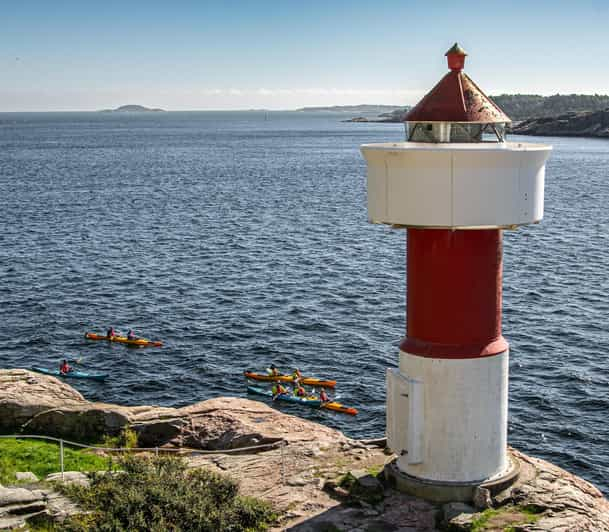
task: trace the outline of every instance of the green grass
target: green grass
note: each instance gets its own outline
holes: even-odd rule
[[[480,532],[486,530],[502,530],[505,532],[514,532],[517,525],[531,524],[540,519],[539,510],[530,506],[515,506],[510,505],[497,509],[488,509],[481,513],[479,517],[473,520],[471,532]]]
[[[384,464],[380,465],[373,465],[369,466],[366,470],[366,472],[372,476],[377,477],[378,477],[381,472],[382,472],[384,468]]]
[[[15,472],[24,471],[31,471],[42,480],[48,473],[60,472],[59,443],[37,440],[0,438],[0,484],[6,485],[16,483]],[[64,445],[64,471],[91,471],[104,470],[108,468],[108,459],[93,454],[89,451],[71,448]]]
[[[472,532],[476,532],[483,531],[486,527],[487,523],[494,517],[500,513],[499,510],[492,509],[488,509],[481,513],[479,518],[473,520],[472,525],[472,529],[471,527]]]

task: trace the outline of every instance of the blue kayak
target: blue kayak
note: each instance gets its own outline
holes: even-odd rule
[[[58,370],[52,370],[44,368],[38,367],[32,367],[31,370],[41,373],[60,377],[82,379],[88,379],[100,381],[104,381],[108,376],[108,374],[94,373],[90,373],[82,372],[77,370],[73,370],[67,373],[63,374]]]
[[[321,401],[317,399],[313,399],[304,397],[298,397],[288,393],[276,396],[276,400],[278,400],[296,403],[303,404],[310,407],[319,408],[321,407]],[[269,397],[273,397],[272,391],[261,388],[253,386],[248,386],[247,389],[248,393],[250,393]]]

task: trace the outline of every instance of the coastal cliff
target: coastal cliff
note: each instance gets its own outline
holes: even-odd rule
[[[380,472],[394,457],[381,441],[352,440],[336,430],[280,412],[262,403],[245,399],[220,397],[178,409],[150,406],[131,407],[87,401],[80,393],[56,378],[19,369],[0,370],[0,431],[4,433],[41,434],[92,441],[106,434],[116,434],[127,425],[137,432],[139,445],[170,448],[191,447],[183,453],[191,468],[204,467],[239,479],[242,493],[268,500],[282,516],[274,529],[307,532],[327,530],[472,530],[502,530],[507,527],[522,531],[609,531],[609,503],[597,489],[587,482],[547,462],[510,449],[511,456],[520,463],[520,478],[512,487],[491,496],[483,489],[472,506],[460,503],[438,505],[396,491]],[[230,452],[248,446],[266,444],[267,448]],[[192,449],[212,449],[221,452],[209,455]]]

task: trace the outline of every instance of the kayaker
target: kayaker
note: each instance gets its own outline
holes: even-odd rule
[[[112,338],[117,335],[116,334],[115,331],[113,327],[110,327],[107,331],[107,336],[108,338]]]
[[[287,390],[283,387],[281,383],[277,382],[277,383],[273,385],[272,389],[273,399],[274,400],[280,395],[287,393]]]
[[[304,387],[300,384],[298,384],[298,385],[294,387],[294,396],[299,397],[306,397],[306,391]]]
[[[130,328],[127,334],[127,339],[130,340],[136,340],[136,336]]]
[[[279,371],[274,364],[271,364],[271,365],[267,370],[268,375],[271,376],[275,377],[279,375]]]
[[[320,400],[325,403],[325,402],[329,402],[330,400],[324,388],[322,387],[320,390],[319,397],[320,395]]]
[[[72,367],[68,365],[68,363],[66,359],[65,358],[61,364],[60,365],[60,369],[59,367],[60,374],[64,375],[72,371]]]
[[[295,368],[294,373],[293,371],[292,377],[294,384],[298,385],[301,381],[302,379],[302,375],[299,369],[297,368]]]

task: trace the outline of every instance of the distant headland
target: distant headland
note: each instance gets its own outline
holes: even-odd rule
[[[516,134],[546,136],[558,136],[609,137],[609,95],[590,95],[575,94],[546,96],[519,94],[511,95],[503,94],[491,97],[506,113],[513,121],[511,131]],[[356,116],[344,121],[349,122],[380,122],[401,123],[405,121],[405,117],[409,108],[405,106],[399,107],[376,105],[351,106],[320,108],[305,108],[300,110],[346,111]]]
[[[340,105],[321,107],[304,107],[295,110],[301,112],[340,112],[374,114],[379,114],[392,111],[403,106],[395,105],[362,104],[358,105]]]
[[[132,113],[155,112],[164,112],[164,110],[159,108],[149,108],[144,106],[131,104],[129,105],[124,105],[119,107],[115,109],[103,109],[98,112],[111,113],[116,113],[114,112],[123,113]]]

